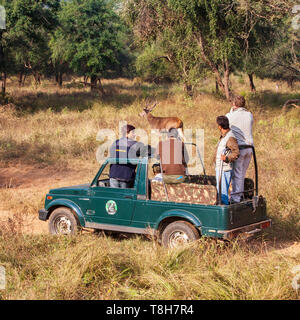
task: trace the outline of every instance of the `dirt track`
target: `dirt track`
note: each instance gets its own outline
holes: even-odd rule
[[[4,223],[8,221],[17,220],[22,221],[21,232],[37,234],[48,233],[47,223],[39,220],[37,216],[37,212],[38,208],[42,208],[45,195],[50,189],[60,187],[90,182],[97,170],[97,167],[93,168],[86,168],[78,167],[81,169],[77,170],[62,168],[41,168],[25,165],[18,165],[5,168],[0,168],[0,222]]]

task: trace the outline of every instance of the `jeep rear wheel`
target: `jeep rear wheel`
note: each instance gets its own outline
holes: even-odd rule
[[[74,215],[70,209],[61,207],[56,209],[51,213],[49,221],[49,232],[54,235],[72,235],[77,234],[79,229],[79,225]]]
[[[194,241],[200,238],[200,235],[196,228],[190,223],[185,221],[176,221],[171,223],[163,230],[161,239],[162,241],[162,245],[165,247],[170,248],[174,248],[185,244],[191,241]]]

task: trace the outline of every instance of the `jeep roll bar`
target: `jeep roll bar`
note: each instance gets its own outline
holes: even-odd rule
[[[252,149],[253,158],[254,162],[255,174],[255,187],[254,189],[246,190],[242,191],[244,192],[239,192],[231,193],[231,195],[236,194],[240,194],[242,193],[243,195],[247,192],[251,191],[255,191],[255,196],[258,196],[258,168],[257,163],[255,150],[254,146],[250,145],[243,145],[239,146],[239,150],[250,149],[248,148]],[[219,187],[218,200],[218,204],[221,204],[221,178],[219,181]],[[223,172],[223,168],[221,165],[221,171],[220,176],[221,176]]]
[[[206,172],[202,158],[197,144],[193,143],[183,143],[186,145],[192,145],[196,147],[197,153],[201,163],[203,169],[203,173],[205,177],[207,177]]]

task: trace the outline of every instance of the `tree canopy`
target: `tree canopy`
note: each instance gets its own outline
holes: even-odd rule
[[[285,1],[264,1],[200,0],[196,1],[186,0],[150,0],[127,0],[125,12],[139,42],[143,44],[148,43],[159,43],[167,56],[173,57],[173,63],[178,65],[183,79],[187,77],[187,71],[198,69],[198,73],[192,72],[199,79],[199,73],[207,72],[207,68],[214,76],[219,86],[229,100],[231,96],[229,77],[232,71],[239,70],[252,74],[256,71],[257,62],[263,57],[266,49],[273,47],[281,20],[288,14],[289,4]]]
[[[97,85],[101,78],[119,76],[130,76],[139,75],[148,81],[180,81],[190,95],[193,91],[193,87],[206,77],[214,77],[217,86],[228,100],[234,94],[230,82],[230,77],[233,72],[242,72],[248,74],[252,90],[255,90],[253,75],[264,78],[281,79],[291,84],[299,79],[299,30],[294,28],[297,11],[293,12],[294,1],[274,0],[147,0],[0,0],[6,11],[6,29],[0,29],[0,68],[3,93],[5,90],[7,76],[18,75],[21,86],[26,75],[33,75],[38,86],[42,77],[55,76],[57,83],[62,87],[64,74],[71,73],[77,76],[91,79],[91,89],[102,88]]]

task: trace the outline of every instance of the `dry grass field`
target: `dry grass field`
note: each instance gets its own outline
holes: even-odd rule
[[[38,89],[28,84],[23,88],[18,88],[14,79],[8,83],[8,91],[14,104],[0,108],[0,265],[6,268],[6,289],[0,291],[0,299],[236,299],[299,299],[299,293],[291,286],[295,275],[292,271],[295,266],[300,265],[300,173],[299,167],[300,147],[300,110],[291,108],[284,114],[281,109],[285,101],[298,95],[300,87],[292,89],[281,83],[277,91],[274,82],[256,79],[257,94],[250,93],[245,77],[233,77],[232,82],[236,93],[245,95],[248,107],[254,114],[254,137],[259,169],[259,192],[267,198],[268,214],[273,219],[273,227],[261,237],[247,243],[239,242],[228,244],[210,239],[202,239],[183,248],[169,251],[158,246],[156,242],[142,237],[116,237],[85,232],[75,237],[53,237],[47,234],[47,224],[37,219],[37,210],[43,207],[44,196],[50,188],[67,186],[91,181],[100,166],[96,159],[96,152],[100,142],[96,140],[98,130],[105,128],[118,129],[119,121],[124,120],[136,126],[150,132],[148,124],[138,116],[145,98],[154,97],[160,102],[153,114],[159,116],[178,116],[183,120],[185,128],[204,129],[204,147],[205,165],[209,174],[214,173],[213,158],[219,134],[215,122],[216,117],[228,112],[230,104],[213,91],[214,83],[206,80],[192,98],[186,96],[180,86],[139,83],[125,79],[107,80],[103,82],[107,95],[103,98],[74,82],[67,82],[61,90],[46,79]],[[252,166],[248,173],[250,177],[253,173]]]

